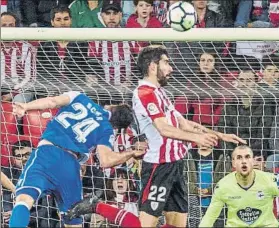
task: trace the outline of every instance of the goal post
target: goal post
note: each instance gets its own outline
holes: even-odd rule
[[[31,111],[25,115],[21,124],[12,114],[12,102],[16,95],[30,95],[34,98],[56,95],[73,90],[83,92],[101,105],[125,102],[131,104],[132,93],[142,76],[136,66],[137,56],[141,48],[153,44],[162,44],[167,48],[173,72],[166,90],[176,109],[186,118],[213,129],[236,134],[246,139],[258,158],[265,158],[279,151],[279,141],[277,100],[279,96],[279,33],[278,29],[264,28],[259,29],[237,28],[228,28],[192,29],[186,32],[177,32],[170,28],[146,29],[107,28],[101,29],[87,28],[1,28],[1,91],[2,99],[9,99],[1,104],[1,164],[15,182],[13,175],[15,160],[12,150],[13,143],[24,140],[30,140],[35,148],[47,123],[58,110]],[[208,188],[211,193],[216,180],[213,173],[219,173],[221,177],[232,170],[230,154],[234,145],[220,143],[212,156],[213,163],[207,163],[203,168],[200,162],[201,157],[198,153],[195,144],[190,157],[185,158],[187,165],[185,175],[189,197],[189,227],[198,227],[200,219],[210,201],[198,196],[197,187]],[[114,170],[106,170],[100,174],[100,170],[93,157],[86,165],[86,171],[83,177],[85,194],[97,189],[108,191],[106,182],[116,175]],[[125,169],[130,171],[126,176],[131,182],[128,192],[135,197],[140,188],[139,172],[141,164],[127,164]],[[52,217],[55,206],[48,197],[42,208],[46,209],[45,217],[32,215],[35,222],[39,228],[40,221],[45,220],[48,227],[60,217]],[[114,147],[115,151],[121,152],[133,144],[132,133],[120,131]],[[277,172],[279,167],[279,157],[271,156],[265,164],[268,169]],[[95,227],[98,223],[98,218],[89,216],[84,219]],[[207,172],[208,167],[212,175],[207,176],[211,181],[201,182],[200,176]],[[125,207],[126,203],[137,203],[129,198],[118,204]],[[12,199],[4,198],[1,205],[12,204]],[[131,204],[130,208],[136,213],[135,204]],[[224,214],[219,220],[224,222]],[[261,167],[259,161],[257,168]],[[7,95],[12,95],[10,100]]]
[[[121,41],[125,40],[142,41],[189,41],[248,41],[259,41],[263,40],[268,41],[275,41],[279,39],[278,29],[270,28],[256,28],[252,29],[248,28],[204,28],[192,29],[186,32],[178,32],[170,28],[158,28],[150,30],[149,28],[140,28],[142,29],[134,28],[111,28],[107,29],[91,28],[1,28],[1,40],[69,40],[73,41],[96,40],[106,40]]]

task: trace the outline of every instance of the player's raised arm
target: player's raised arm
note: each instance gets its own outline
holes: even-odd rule
[[[218,183],[216,187],[209,207],[206,212],[206,213],[202,219],[201,223],[200,223],[199,227],[213,227],[214,222],[216,221],[219,216],[222,209],[224,205],[223,201],[221,199],[221,189],[219,189],[219,186]]]
[[[47,109],[58,108],[69,104],[73,98],[71,97],[76,96],[80,93],[76,92],[70,92],[59,96],[52,97],[48,97],[35,100],[28,103],[19,103],[17,102],[13,104],[13,113],[19,117],[22,117],[25,113],[26,111],[33,110],[42,110]]]
[[[120,153],[113,152],[108,146],[102,145],[98,145],[97,148],[97,152],[99,156],[99,160],[101,167],[106,168],[108,168],[116,166],[122,164],[131,158],[137,158],[142,156],[145,152],[145,148],[138,148],[138,150],[125,151]]]
[[[168,124],[167,119],[164,117],[160,117],[153,120],[154,125],[161,135],[165,137],[172,138],[180,140],[189,141],[197,143],[201,145],[210,147],[212,146],[216,146],[217,144],[217,137],[213,134],[204,134],[202,135],[196,132],[185,131],[174,127]]]
[[[195,122],[187,120],[183,117],[181,115],[178,119],[180,127],[183,131],[201,134],[207,133],[209,134],[213,134],[217,136],[220,139],[227,142],[231,142],[236,144],[240,143],[245,144],[247,144],[246,140],[244,140],[233,134],[226,134],[209,129]]]
[[[15,187],[14,185],[9,179],[2,171],[1,173],[1,184],[6,188],[10,190],[14,193],[15,191]]]

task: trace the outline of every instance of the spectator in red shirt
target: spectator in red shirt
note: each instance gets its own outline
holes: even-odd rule
[[[128,28],[161,28],[162,26],[161,22],[154,16],[152,14],[153,8],[152,3],[153,5],[153,1],[151,0],[143,0],[145,1],[138,0],[134,0],[134,4],[136,8],[136,13],[131,15],[128,20],[126,26]]]
[[[211,127],[218,125],[219,119],[222,112],[223,106],[223,98],[220,89],[222,89],[222,82],[221,77],[216,70],[216,63],[217,57],[215,53],[204,52],[206,53],[201,54],[199,60],[199,71],[191,78],[189,82],[188,87],[192,92],[190,93],[196,95],[196,97],[188,97],[184,96],[182,97],[178,97],[175,101],[175,107],[177,111],[184,115],[188,115],[188,119],[191,119],[191,115],[194,122]]]

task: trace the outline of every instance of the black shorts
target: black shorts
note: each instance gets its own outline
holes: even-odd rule
[[[142,188],[141,195],[139,203],[139,210],[147,213],[156,217],[160,217],[163,211],[170,211],[182,213],[188,213],[188,207],[186,189],[183,173],[183,160],[181,160],[173,163],[156,164],[148,163],[143,161],[142,165],[141,178]]]

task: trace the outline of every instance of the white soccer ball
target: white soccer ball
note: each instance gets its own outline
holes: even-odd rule
[[[189,29],[193,28],[197,21],[197,14],[195,9],[191,3],[179,1],[171,5],[168,11],[167,18],[167,22],[170,26],[172,28],[177,31],[181,31],[181,32],[189,30]]]

